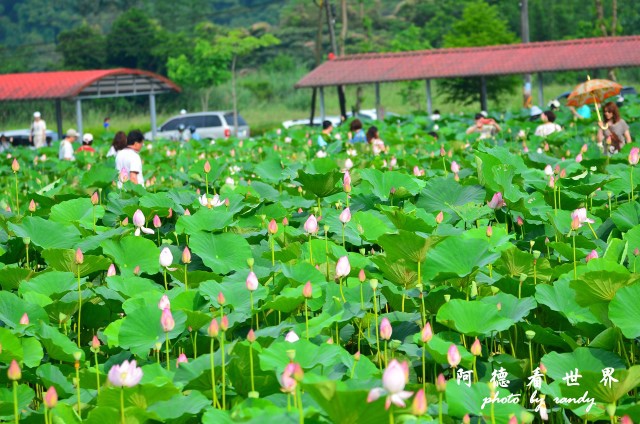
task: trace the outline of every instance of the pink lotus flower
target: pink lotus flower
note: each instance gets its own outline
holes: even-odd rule
[[[24,313],[20,319],[19,322],[19,324],[24,325],[29,325],[30,323],[30,321],[27,313]]]
[[[454,368],[458,366],[461,360],[461,357],[458,349],[456,345],[452,343],[448,350],[447,355],[447,360],[450,365],[450,366]]]
[[[580,224],[587,223],[593,223],[595,222],[587,217],[587,212],[586,208],[581,208],[577,209],[571,213],[571,219],[578,218]]]
[[[548,185],[550,188],[554,188],[555,186],[555,179],[553,175],[551,175],[549,179],[549,181]]]
[[[490,202],[488,202],[488,206],[492,209],[496,210],[501,208],[506,205],[506,204],[503,199],[502,192],[498,192],[493,195],[493,196]]]
[[[302,291],[303,295],[306,299],[310,299],[312,297],[313,291],[312,285],[311,284],[309,280],[304,286]]]
[[[350,170],[354,165],[352,160],[349,158],[348,157],[345,161],[345,168],[346,170]]]
[[[35,212],[36,210],[36,204],[34,200],[32,198],[28,206],[28,210],[31,212]]]
[[[392,333],[392,327],[388,318],[384,317],[381,321],[380,326],[380,338],[384,340],[390,340]]]
[[[22,375],[21,374],[21,369],[19,365],[15,359],[13,360],[12,360],[7,372],[8,379],[13,381],[17,381],[21,379]]]
[[[482,348],[478,338],[476,337],[474,342],[472,345],[470,350],[473,355],[476,356],[481,356],[482,354]]]
[[[294,343],[298,341],[299,341],[299,336],[292,330],[288,332],[285,337],[285,341],[289,342],[290,343]]]
[[[252,343],[256,341],[256,337],[255,333],[253,329],[250,329],[247,335],[247,341],[250,343]]]
[[[112,263],[109,267],[107,271],[107,277],[115,276],[116,274],[116,269],[114,264]]]
[[[214,317],[211,322],[207,330],[209,337],[217,337],[219,333],[219,326],[217,321]]]
[[[317,233],[318,229],[318,223],[315,216],[313,214],[308,217],[308,218],[305,223],[304,226],[305,231],[310,234],[314,234]]]
[[[58,397],[57,392],[54,386],[51,386],[45,393],[44,398],[43,396],[43,401],[47,409],[52,409],[56,407],[58,401]]]
[[[389,363],[383,374],[382,382],[383,388],[375,388],[370,391],[367,398],[367,402],[374,402],[382,396],[386,395],[385,408],[388,410],[392,403],[397,406],[402,407],[406,407],[405,400],[410,398],[413,393],[404,390],[407,380],[407,376],[405,369],[408,371],[408,365],[406,361],[401,365],[397,360],[393,359]]]
[[[366,275],[364,269],[362,269],[359,271],[358,278],[361,283],[363,283],[366,279]]]
[[[165,333],[171,332],[174,328],[175,326],[175,322],[169,308],[165,308],[162,312],[161,317],[161,324],[162,328]]]
[[[629,155],[628,159],[630,164],[633,165],[637,165],[640,159],[640,148],[636,147],[633,147],[630,152]]]
[[[583,159],[582,153],[580,153],[575,157],[575,161],[578,163],[580,163]]]
[[[19,163],[15,157],[12,162],[11,168],[14,173],[18,172],[20,170],[20,166]]]
[[[147,234],[154,234],[154,231],[148,228],[144,227],[146,220],[144,214],[139,208],[133,215],[133,223],[136,228],[135,232],[135,236],[139,236],[141,231]],[[124,220],[123,223],[124,225]]]
[[[220,306],[223,306],[226,302],[226,300],[224,294],[221,292],[219,292],[217,296],[217,301]]]
[[[246,279],[246,286],[249,291],[256,291],[259,285],[259,282],[255,273],[251,271],[248,275]]]
[[[203,194],[202,196],[198,198],[201,205],[210,208],[214,207],[213,208],[221,206],[225,204],[225,200],[221,200],[219,195],[215,194],[212,198],[208,198],[206,194]]]
[[[207,160],[204,165],[203,168],[204,172],[208,174],[211,170],[211,166],[209,161]]]
[[[420,416],[424,415],[427,411],[427,402],[424,390],[420,389],[416,394],[413,401],[412,406],[412,414],[416,416]]]
[[[421,332],[421,340],[423,343],[427,343],[432,339],[433,335],[431,325],[428,321],[425,326],[423,328]]]
[[[301,367],[298,363],[291,362],[287,364],[281,376],[281,390],[285,393],[294,393],[296,389],[298,382],[302,381],[304,373]]]
[[[100,345],[100,341],[96,335],[94,335],[91,342],[91,348],[94,352],[95,351],[99,350],[101,343]]]
[[[168,309],[170,308],[170,301],[167,295],[166,294],[162,296],[158,304],[158,308],[161,310]]]
[[[191,261],[191,253],[188,247],[185,246],[185,247],[182,254],[182,262],[185,264],[189,264]]]
[[[340,257],[338,261],[337,260],[335,275],[336,273],[336,278],[340,278],[348,276],[351,270],[348,258],[347,256],[344,256]]]
[[[441,372],[437,377],[436,382],[436,387],[437,391],[442,393],[442,392],[446,391],[446,381],[444,376]]]
[[[347,207],[340,213],[339,218],[340,222],[344,225],[346,225],[351,219],[351,213],[349,208]]]
[[[227,331],[229,327],[229,322],[228,317],[227,315],[223,315],[221,318],[220,323],[220,329],[223,331]]]
[[[437,215],[435,219],[437,224],[439,225],[440,224],[443,222],[444,216],[442,211],[440,211]]]
[[[599,257],[597,251],[595,250],[593,250],[586,256],[585,261],[588,263],[591,259],[595,259]]]
[[[188,359],[184,353],[180,353],[180,354],[177,359],[176,364],[176,368],[178,368],[179,367],[181,363],[188,363]]]
[[[550,176],[554,173],[552,168],[551,165],[548,164],[544,169],[544,171],[545,175]]]
[[[276,219],[271,219],[271,220],[268,225],[268,232],[271,234],[276,234],[278,230],[278,226],[275,220]]]
[[[517,225],[519,226],[523,226],[524,224],[523,218],[520,216],[518,216],[516,220]]]
[[[451,172],[455,174],[459,173],[460,169],[460,168],[459,164],[455,161],[454,160],[451,164]]]
[[[143,376],[143,370],[137,366],[135,359],[130,362],[125,360],[121,365],[115,365],[111,367],[108,374],[108,378],[111,384],[117,387],[132,387],[138,384]]]
[[[493,231],[492,227],[490,224],[487,228],[486,232],[486,236],[490,238],[491,236],[492,238]]]

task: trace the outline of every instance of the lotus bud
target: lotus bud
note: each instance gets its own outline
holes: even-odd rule
[[[83,352],[81,351],[75,351],[73,354],[73,356],[76,362],[79,361],[82,357]]]
[[[413,401],[412,406],[412,414],[416,416],[421,416],[425,414],[427,410],[427,402],[424,390],[420,389],[416,394]]]
[[[348,207],[344,209],[339,216],[339,219],[342,224],[345,225],[351,220],[351,216],[350,207],[349,209]]]
[[[462,420],[463,424],[470,424],[471,421],[470,418],[469,414],[466,414],[464,415]]]
[[[134,226],[139,227],[143,227],[145,224],[145,217],[143,213],[139,208],[134,214],[133,217],[133,222]]]
[[[207,160],[203,166],[204,172],[208,174],[211,170],[211,166],[209,161]]]
[[[34,200],[32,198],[28,206],[28,210],[31,212],[35,212],[36,210],[36,205]]]
[[[640,255],[640,249],[636,247],[633,251],[634,256],[636,256]]]
[[[51,409],[55,408],[57,404],[58,400],[58,396],[56,390],[54,386],[51,386],[45,393],[44,398],[43,396],[43,401],[46,407],[46,408]]]
[[[541,373],[546,375],[547,374],[547,370],[546,366],[542,363],[540,363],[539,366]]]
[[[340,278],[348,276],[351,270],[348,258],[347,256],[341,256],[337,262],[336,267],[335,273],[337,278]]]
[[[278,226],[275,220],[276,219],[271,219],[271,220],[268,225],[268,232],[271,234],[276,234],[278,230]]]
[[[30,321],[27,313],[24,313],[20,319],[19,322],[19,324],[24,325],[29,325]]]
[[[139,275],[141,270],[140,266],[138,265],[137,264],[134,268],[133,273],[134,271],[134,275]]]
[[[97,191],[93,193],[90,199],[93,206],[98,205],[99,201],[99,196]]]
[[[323,227],[323,229],[326,235],[328,232],[330,227],[328,227],[330,226],[325,224]]]
[[[315,216],[313,214],[308,217],[308,218],[304,225],[304,228],[307,233],[312,234],[317,233],[318,229],[318,223]]]
[[[363,283],[366,279],[366,275],[364,269],[362,269],[359,271],[358,278],[361,283]]]
[[[176,364],[176,368],[178,368],[179,367],[181,363],[188,363],[188,360],[185,354],[181,352],[177,359]]]
[[[217,296],[217,301],[220,306],[223,306],[226,302],[226,300],[222,292],[219,292]]]
[[[438,392],[442,393],[446,391],[446,381],[444,376],[441,372],[437,377],[436,382],[436,388]]]
[[[184,264],[188,264],[191,263],[191,253],[188,247],[185,246],[185,247],[182,253],[182,261]]]
[[[461,360],[461,357],[458,349],[456,345],[452,343],[448,350],[447,355],[447,360],[450,365],[450,366],[454,368],[458,366]]]
[[[620,424],[633,424],[633,422],[631,418],[627,415],[624,415],[620,420]]]
[[[75,263],[78,265],[83,264],[84,260],[84,256],[82,250],[79,248],[78,248],[75,253]]]
[[[248,275],[246,279],[246,286],[249,291],[256,291],[259,285],[259,282],[255,273],[251,271]]]
[[[129,222],[129,221],[128,217],[126,217],[122,220],[121,225],[123,226],[127,226]]]
[[[334,344],[333,337],[329,337],[327,341],[325,342],[328,344],[332,345]]]
[[[173,262],[173,256],[169,248],[166,247],[162,249],[162,250],[159,257],[159,262],[162,267],[170,267]]]
[[[228,318],[226,315],[223,315],[220,322],[220,329],[223,331],[227,331],[229,327],[229,323]]]
[[[25,244],[27,246],[29,245],[31,241],[30,237],[24,237],[22,238],[23,244]]]
[[[581,223],[579,218],[580,217],[576,216],[572,219],[571,224],[571,230],[576,231],[581,227]]]
[[[185,208],[184,215],[185,216],[191,216],[191,214],[188,208],[186,210]]]
[[[20,380],[22,376],[20,367],[14,358],[11,363],[8,369],[7,375],[8,375],[9,380],[16,381]]]
[[[392,333],[392,327],[388,318],[384,317],[381,321],[379,334],[381,339],[386,340],[390,340]]]
[[[361,356],[361,355],[360,351],[357,351],[354,355],[354,359],[356,362],[360,360]]]
[[[502,308],[502,306],[501,302],[498,302],[496,305],[497,310],[500,311]]]
[[[91,342],[91,347],[92,351],[96,351],[97,352],[100,348],[100,342],[97,336],[95,335],[94,335]]]
[[[299,336],[292,330],[288,332],[285,337],[285,341],[289,342],[290,343],[294,343],[298,341],[299,340]]]
[[[371,279],[370,281],[370,285],[373,291],[375,292],[378,286],[378,280],[376,279]]]
[[[444,216],[442,211],[440,211],[437,215],[435,219],[437,224],[439,225],[440,224],[443,222]]]
[[[211,322],[207,330],[209,337],[217,337],[219,333],[219,326],[217,321],[214,317]]]
[[[427,343],[432,339],[433,335],[433,334],[430,322],[426,322],[426,324],[423,328],[421,332],[421,340],[423,343]]]
[[[302,291],[303,295],[306,299],[310,299],[312,296],[313,290],[311,284],[309,280],[304,286]]]
[[[508,424],[518,424],[518,421],[516,417],[514,416],[516,415],[511,415],[511,417],[509,419]]]
[[[537,250],[533,250],[532,254],[533,254],[535,260],[539,259],[541,255],[541,252]]]
[[[633,147],[630,152],[629,155],[628,159],[630,164],[634,166],[638,164],[640,157],[640,148],[636,147]]]
[[[593,250],[586,256],[585,261],[588,263],[590,260],[595,259],[599,257],[597,251],[595,250]]]
[[[155,229],[156,228],[160,228],[162,224],[161,225],[161,221],[158,215],[154,215],[152,222]]]
[[[486,232],[486,236],[490,238],[491,236],[492,238],[493,231],[492,227],[490,224],[487,228]]]
[[[158,304],[158,307],[161,311],[165,309],[170,309],[170,301],[167,295],[166,294],[162,296]]]
[[[156,342],[154,345],[155,352],[156,351],[160,351],[162,348],[162,343],[160,342]]]
[[[517,225],[519,226],[523,226],[524,224],[524,222],[521,216],[518,216],[516,220]]]
[[[283,226],[287,226],[289,224],[287,216],[286,218],[285,216],[282,220],[282,222]]]
[[[475,340],[470,349],[471,353],[475,356],[481,356],[482,354],[482,348],[479,340],[476,336]]]
[[[161,317],[161,324],[162,328],[165,333],[171,332],[174,328],[175,326],[175,322],[169,308],[165,308],[162,312]]]
[[[247,340],[249,343],[253,343],[256,341],[256,337],[255,333],[253,329],[250,329],[247,335]]]

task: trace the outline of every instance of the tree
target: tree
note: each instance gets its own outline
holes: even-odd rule
[[[237,135],[238,119],[236,81],[236,68],[238,59],[251,53],[261,48],[277,45],[280,41],[276,37],[271,34],[265,34],[258,37],[250,35],[245,31],[240,29],[233,29],[223,36],[216,37],[214,46],[217,53],[222,57],[227,59],[230,64],[230,68],[232,84],[232,97],[235,135]]]
[[[58,37],[58,44],[56,49],[63,57],[64,68],[77,70],[92,69],[99,69],[105,66],[106,60],[106,39],[98,29],[91,27],[85,23],[81,26],[74,29],[61,32]]]
[[[426,38],[422,29],[412,24],[405,29],[397,33],[391,41],[390,44],[391,51],[398,52],[424,50],[431,49],[431,45]],[[421,85],[421,81],[408,81],[403,84],[400,94],[404,102],[410,104],[416,109],[420,109],[422,89],[420,89]]]
[[[132,8],[120,15],[114,22],[111,31],[107,37],[107,60],[109,65],[122,67],[144,69],[154,71],[158,71],[159,67],[159,62],[153,52],[159,43],[157,35],[158,31],[157,25],[153,23],[146,13],[139,9]]]
[[[516,35],[508,30],[507,22],[499,16],[499,10],[494,6],[490,6],[482,0],[476,0],[467,4],[460,19],[454,22],[450,31],[444,36],[444,47],[475,47],[514,43],[518,41]],[[480,92],[481,82],[480,78],[455,78],[442,85],[442,89],[449,100],[470,104],[480,100]],[[501,95],[511,92],[518,86],[520,81],[518,77],[487,77],[486,82],[488,97],[496,101]]]

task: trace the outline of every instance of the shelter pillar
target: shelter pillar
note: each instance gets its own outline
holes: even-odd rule
[[[383,115],[381,105],[380,87],[380,83],[376,81],[375,86],[375,103],[376,115],[378,120],[382,120],[383,119]]]
[[[431,115],[433,111],[432,102],[431,86],[430,79],[425,79],[426,85],[426,97],[427,115]]]
[[[151,127],[152,139],[155,140],[156,138],[156,123],[157,125],[156,118],[156,109],[155,94],[150,92],[149,97],[150,116],[151,122]]]
[[[82,110],[82,106],[81,99],[76,99],[76,114],[77,126],[77,130],[79,134],[79,137],[82,137],[83,133],[83,127]]]
[[[484,76],[480,76],[481,88],[481,110],[483,111],[487,111],[487,93],[486,80]]]
[[[62,112],[61,99],[56,99],[55,103],[55,107],[56,121],[57,127],[58,139],[61,140],[63,136],[62,119]]]
[[[323,87],[319,87],[320,99],[320,117],[322,122],[321,123],[325,121],[326,117],[325,111],[324,92]]]
[[[540,71],[540,73],[538,73],[538,101],[541,108],[544,109],[544,102],[543,81],[543,75]]]

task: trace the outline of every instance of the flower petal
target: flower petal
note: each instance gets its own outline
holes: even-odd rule
[[[385,394],[386,392],[384,389],[380,388],[373,388],[375,389],[371,389],[369,393],[367,398],[367,402],[370,403],[375,401]]]
[[[152,235],[156,233],[151,229],[145,227],[141,227],[142,232],[146,233],[144,234],[148,234]]]

